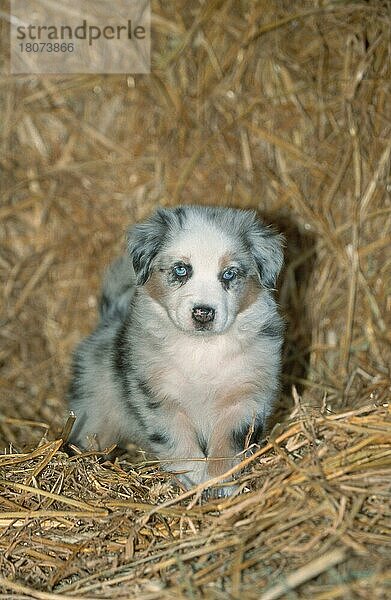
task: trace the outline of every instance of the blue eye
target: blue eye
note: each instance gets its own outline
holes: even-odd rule
[[[174,271],[175,275],[179,277],[183,277],[187,276],[188,272],[188,271],[186,267],[182,265],[177,265],[179,266],[174,267]]]
[[[228,270],[224,271],[222,277],[224,281],[229,281],[233,280],[236,276],[236,272],[232,269],[226,269]]]

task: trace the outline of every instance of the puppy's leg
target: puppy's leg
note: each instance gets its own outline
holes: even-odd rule
[[[203,449],[195,429],[186,413],[176,409],[176,411],[169,411],[165,419],[160,421],[159,426],[149,437],[153,453],[161,459],[163,468],[175,474],[184,486],[189,489],[205,480],[205,468],[206,462],[205,449]]]
[[[261,424],[261,419],[253,412],[248,412],[242,404],[238,404],[229,407],[215,425],[210,441],[208,451],[208,458],[206,471],[208,478],[214,478],[222,475],[233,467],[239,464],[243,458],[242,452],[257,439],[260,434]],[[235,485],[228,485],[211,491],[210,496],[227,496],[232,494],[237,489]],[[233,481],[229,477],[226,481]]]
[[[115,322],[98,328],[79,345],[74,355],[73,366],[73,377],[68,394],[69,404],[76,417],[76,421],[70,436],[70,442],[82,448],[102,451],[124,440],[132,439],[132,434],[136,427],[130,432],[127,424],[132,423],[132,414],[128,412],[121,397],[121,393],[116,374],[113,368],[113,345],[119,324]]]

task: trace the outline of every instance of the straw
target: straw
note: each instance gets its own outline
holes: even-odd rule
[[[357,2],[237,2],[218,0],[211,2],[152,2],[152,74],[144,75],[11,76],[4,70],[1,81],[0,332],[0,598],[54,598],[171,599],[361,598],[381,600],[389,595],[390,485],[390,266],[390,11],[385,1]],[[238,493],[227,499],[205,499],[205,486],[219,484],[219,478],[185,493],[155,459],[132,447],[112,464],[93,452],[68,455],[63,450],[74,421],[65,403],[73,348],[96,325],[98,296],[103,270],[123,249],[127,226],[148,216],[157,205],[172,206],[180,203],[196,203],[256,209],[264,222],[274,224],[286,237],[285,265],[276,294],[287,324],[281,395],[265,442],[230,473],[238,477]],[[5,19],[1,25],[4,55],[8,54]]]

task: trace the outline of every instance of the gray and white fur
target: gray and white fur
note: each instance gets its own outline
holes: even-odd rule
[[[242,450],[261,439],[278,392],[284,326],[272,294],[283,260],[282,237],[260,223],[253,211],[196,206],[182,206],[172,209],[159,209],[145,222],[131,227],[128,236],[128,254],[115,261],[106,274],[100,305],[100,321],[95,331],[79,345],[74,356],[73,377],[69,392],[70,406],[77,418],[70,442],[86,449],[93,440],[96,448],[103,450],[114,444],[123,445],[131,441],[158,457],[166,469],[176,473],[187,488],[222,474],[240,461]],[[234,489],[228,486],[223,493],[229,493]]]

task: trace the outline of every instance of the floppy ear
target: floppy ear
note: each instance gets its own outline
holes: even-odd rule
[[[254,212],[252,223],[248,235],[249,249],[255,261],[261,283],[267,288],[271,289],[275,287],[277,279],[283,264],[283,249],[284,237],[280,234],[276,233],[272,228],[262,225],[258,220]]]
[[[128,249],[136,276],[137,284],[142,285],[146,283],[150,277],[153,261],[163,244],[169,230],[172,219],[171,211],[166,209],[158,209],[147,221],[137,224],[129,229],[127,236]]]

